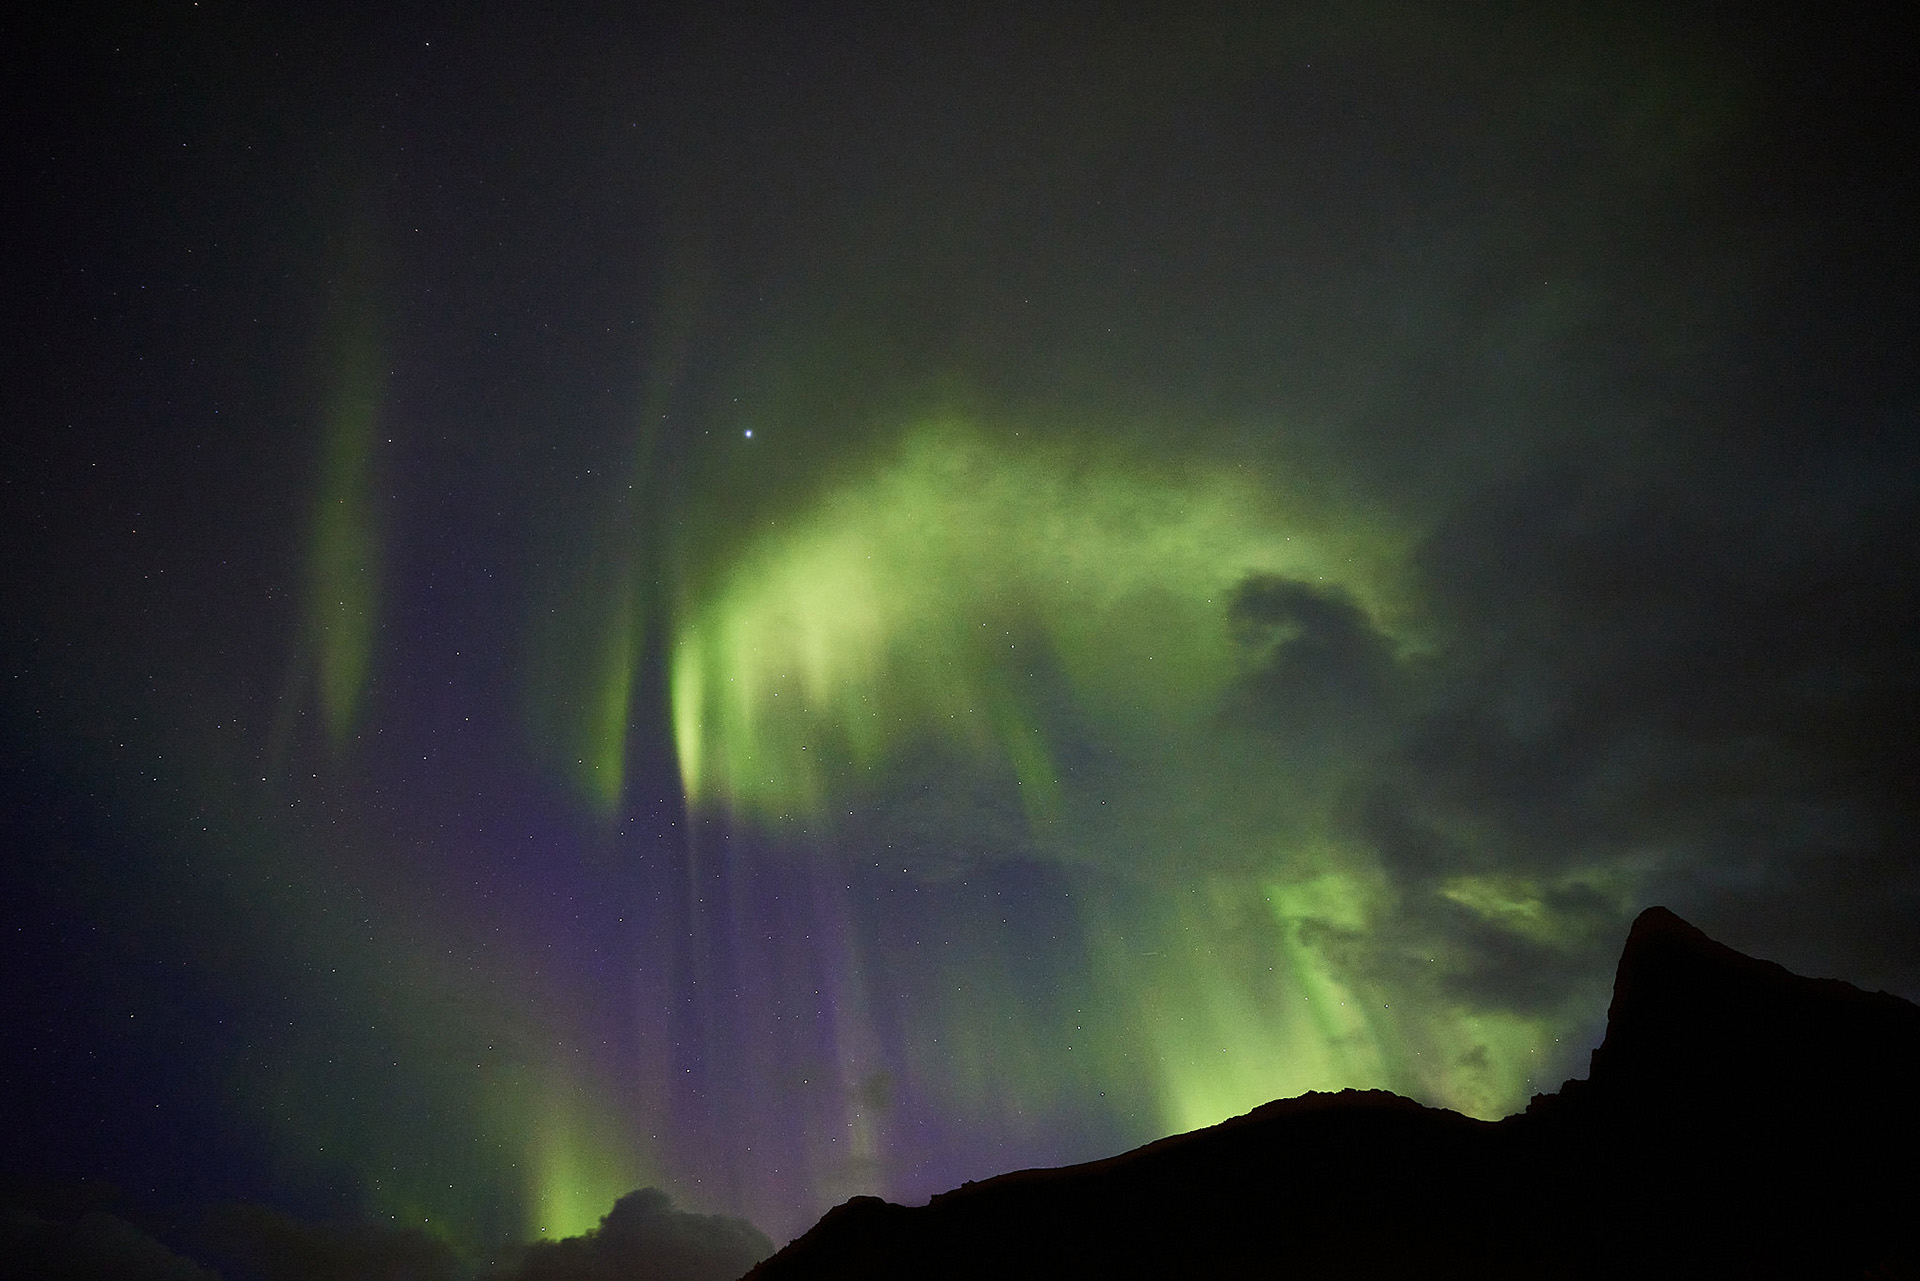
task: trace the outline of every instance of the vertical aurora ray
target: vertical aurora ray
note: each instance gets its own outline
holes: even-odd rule
[[[640,624],[631,573],[610,598],[599,642],[597,658],[599,695],[594,702],[585,754],[582,782],[603,811],[610,811],[618,804],[626,774],[626,745],[640,643]]]
[[[592,553],[580,556],[564,579],[568,587],[547,599],[535,620],[526,708],[536,744],[589,808],[604,820],[617,814],[627,775],[628,739],[645,632],[644,614],[633,558],[618,550],[631,539],[625,522],[615,522],[615,535],[592,543]]]
[[[527,1236],[553,1239],[580,1234],[594,1228],[616,1199],[646,1182],[639,1156],[639,1146],[625,1119],[626,1110],[603,1095],[605,1087],[573,1077],[557,1065],[549,1068],[536,1100],[505,1099],[506,1111],[526,1124],[523,1138],[525,1145]]]
[[[319,706],[329,741],[338,751],[361,717],[370,675],[378,606],[380,546],[374,468],[386,387],[386,370],[367,281],[355,280],[354,298],[342,306],[331,344],[327,391],[321,426],[321,450],[307,559],[306,618]]]

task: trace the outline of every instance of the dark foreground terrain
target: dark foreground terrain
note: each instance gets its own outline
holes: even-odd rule
[[[1500,1122],[1481,1122],[1380,1091],[1305,1095],[1098,1163],[1005,1175],[944,1194],[915,1209],[868,1197],[851,1200],[748,1275],[758,1281],[860,1281],[865,1278],[1332,1277],[1920,1277],[1920,1006],[1830,980],[1808,979],[1719,945],[1670,912],[1653,907],[1635,921],[1619,965],[1604,1043],[1593,1053],[1591,1073]]]

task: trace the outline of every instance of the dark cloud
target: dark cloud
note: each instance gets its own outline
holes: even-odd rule
[[[1393,925],[1348,948],[1324,925],[1315,943],[1360,973],[1393,972],[1397,956],[1446,956],[1436,975],[1451,995],[1479,1008],[1539,1009],[1604,973],[1610,949],[1634,907],[1650,899],[1673,900],[1750,946],[1764,935],[1789,943],[1796,963],[1909,990],[1920,977],[1920,956],[1896,921],[1920,919],[1911,780],[1920,769],[1920,684],[1911,660],[1920,624],[1912,451],[1883,440],[1855,440],[1841,452],[1808,443],[1802,421],[1759,418],[1747,449],[1695,438],[1671,468],[1608,452],[1521,469],[1450,508],[1416,549],[1412,563],[1424,615],[1420,645],[1402,650],[1341,591],[1260,575],[1243,581],[1229,608],[1236,634],[1255,663],[1230,700],[1229,720],[1263,729],[1286,752],[1341,755],[1348,769],[1337,826],[1380,854],[1401,906]],[[1878,467],[1857,466],[1861,449],[1879,457]]]
[[[413,1227],[401,1228],[358,1222],[320,1224],[304,1222],[267,1206],[228,1206],[216,1214],[215,1234],[244,1267],[265,1281],[451,1281],[458,1271],[458,1259],[449,1245]]]
[[[1243,711],[1283,730],[1337,732],[1340,727],[1361,727],[1390,715],[1397,674],[1392,643],[1348,594],[1273,575],[1252,575],[1240,583],[1229,606],[1231,622],[1242,645],[1259,656],[1259,665],[1242,685]]]
[[[1908,536],[1917,514],[1905,468],[1851,478],[1849,501],[1833,506],[1815,458],[1743,469],[1733,456],[1717,459],[1719,474],[1664,481],[1621,474],[1522,477],[1442,525],[1421,553],[1427,585],[1444,616],[1445,642],[1428,704],[1370,827],[1410,870],[1493,854],[1506,867],[1547,872],[1603,858],[1638,860],[1648,872],[1648,890],[1712,915],[1707,899],[1746,881],[1745,899],[1790,899],[1823,882],[1827,892],[1799,901],[1806,929],[1844,940],[1861,901],[1833,916],[1835,867],[1911,859],[1920,687],[1910,659],[1920,611],[1910,584],[1918,567]],[[1492,845],[1449,845],[1448,817],[1470,813],[1500,833]],[[1860,876],[1859,887],[1873,883],[1917,910],[1911,878]],[[1880,956],[1911,979],[1918,956]]]
[[[599,1228],[576,1237],[531,1244],[514,1264],[496,1275],[496,1281],[733,1281],[774,1250],[767,1237],[745,1220],[729,1216],[697,1214],[676,1209],[667,1193],[648,1187],[623,1196],[603,1218]]]

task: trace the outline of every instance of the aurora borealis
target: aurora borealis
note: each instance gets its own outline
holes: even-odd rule
[[[1918,322],[1904,17],[1736,16],[1708,6],[1218,5],[856,11],[770,6],[307,14],[209,2],[59,18],[12,52],[1,630],[6,932],[5,1175],[108,1178],[171,1215],[217,1201],[424,1229],[465,1252],[584,1231],[636,1187],[790,1238],[853,1193],[909,1200],[1011,1168],[1095,1158],[1305,1090],[1364,1085],[1491,1117],[1586,1069],[1626,922],[1661,901],[1738,948],[1911,997],[1920,992],[1915,865]]]

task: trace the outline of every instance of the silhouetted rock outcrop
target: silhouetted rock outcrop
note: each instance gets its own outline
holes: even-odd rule
[[[1606,1035],[1588,1077],[1498,1123],[1477,1121],[1376,1090],[1304,1095],[1098,1163],[1005,1175],[944,1194],[915,1209],[868,1197],[851,1200],[748,1275],[758,1281],[863,1281],[868,1278],[1317,1277],[1914,1277],[1920,1248],[1920,1008],[1889,995],[1795,975],[1717,944],[1665,909],[1649,909],[1634,924],[1619,967]]]

